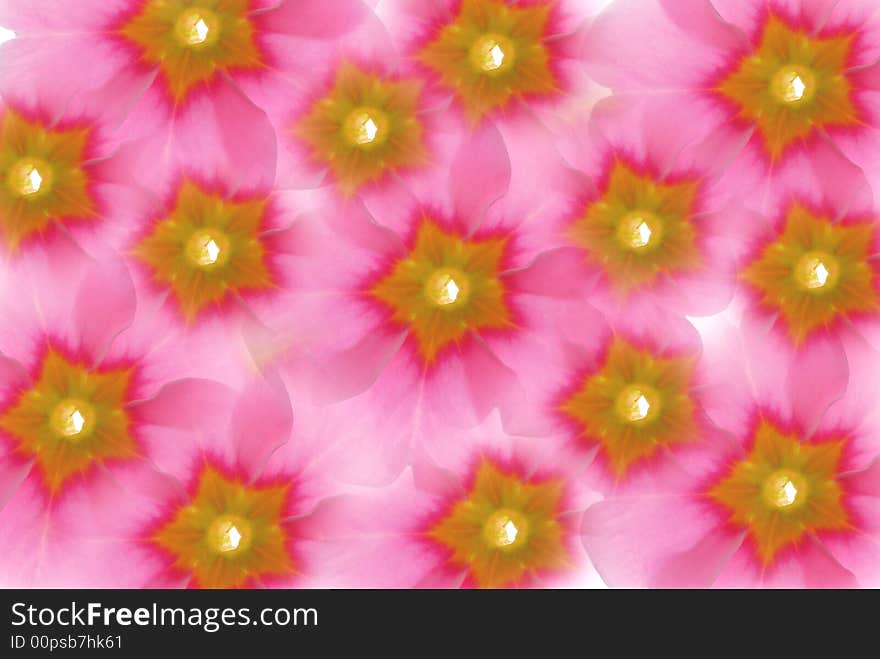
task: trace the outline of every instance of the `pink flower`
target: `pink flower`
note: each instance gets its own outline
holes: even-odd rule
[[[859,169],[833,151],[819,145],[809,159],[803,154],[794,155],[776,172],[782,193],[766,198],[767,222],[748,235],[748,247],[738,259],[740,287],[731,312],[739,321],[750,345],[771,347],[780,362],[813,364],[830,377],[824,387],[843,394],[847,387],[848,366],[868,358],[880,345],[880,271],[877,264],[880,239],[870,187]],[[825,408],[816,404],[813,414],[819,416]]]
[[[115,154],[120,144],[112,109],[104,108],[88,99],[76,98],[63,105],[48,91],[18,88],[4,90],[4,101],[0,102],[0,159],[4,184],[0,190],[0,236],[5,252],[13,256],[29,250],[34,243],[50,243],[58,231],[67,232],[85,249],[100,250],[102,244],[118,246],[128,231],[131,220],[153,203],[154,196],[135,182],[119,178],[115,171],[120,163]]]
[[[656,108],[653,97],[622,96],[605,99],[596,105],[588,121],[576,121],[556,143],[565,160],[544,166],[547,180],[541,211],[524,217],[521,230],[525,249],[539,252],[556,246],[571,254],[574,267],[557,275],[579,283],[595,305],[611,314],[628,304],[659,304],[675,312],[696,316],[714,314],[728,305],[736,285],[736,256],[744,249],[760,218],[745,211],[740,201],[734,198],[714,157],[687,149],[700,135],[678,121],[677,116]],[[492,208],[486,222],[491,226],[496,211]]]
[[[7,584],[36,585],[117,585],[129,579],[127,568],[114,561],[107,564],[95,561],[94,541],[113,504],[127,502],[136,509],[138,498],[163,482],[152,461],[161,457],[153,448],[149,424],[181,427],[178,438],[192,437],[191,416],[200,409],[183,401],[202,402],[215,385],[194,377],[212,370],[192,366],[196,356],[169,334],[159,343],[155,332],[144,326],[131,328],[136,313],[133,284],[120,258],[105,253],[99,261],[89,257],[61,233],[32,248],[26,256],[5,267],[2,294],[4,322],[0,336],[2,359],[2,410],[0,414],[0,450],[2,454],[2,518],[4,527],[2,581]],[[203,345],[212,356],[210,365],[235,382],[236,367],[215,345]],[[133,492],[129,498],[119,487]]]
[[[815,363],[786,367],[766,345],[742,343],[734,332],[721,328],[707,348],[703,369],[716,379],[701,390],[701,401],[707,413],[727,434],[708,435],[693,454],[655,476],[650,485],[596,504],[584,514],[583,543],[605,581],[612,586],[832,587],[877,585],[876,463],[879,449],[872,372],[877,358],[861,362],[850,378],[859,388],[842,398],[827,383],[837,377]]]
[[[525,404],[527,383],[518,381],[518,370],[535,360],[542,344],[555,341],[554,321],[564,318],[575,328],[574,318],[583,320],[587,336],[603,323],[600,316],[580,298],[573,283],[558,276],[560,260],[546,256],[532,260],[520,258],[515,223],[518,219],[511,208],[510,220],[488,230],[478,228],[485,211],[506,189],[506,155],[498,132],[486,123],[461,141],[446,178],[439,177],[431,195],[422,200],[412,197],[403,185],[381,199],[371,198],[373,215],[356,200],[343,204],[331,199],[318,207],[319,220],[294,223],[285,242],[300,248],[291,260],[295,283],[288,298],[279,298],[274,314],[264,316],[269,332],[249,341],[257,354],[286,354],[288,369],[296,380],[311,370],[305,390],[318,404],[338,403],[326,412],[340,424],[339,434],[345,439],[339,450],[348,463],[340,466],[341,477],[364,482],[389,482],[407,465],[415,448],[432,453],[444,440],[445,429],[473,427],[497,405],[510,422]],[[542,429],[529,418],[517,423],[519,432],[540,433]]]
[[[379,489],[368,489],[331,500],[317,509],[322,515],[306,528],[308,534],[326,543],[325,560],[330,567],[325,585],[336,587],[447,588],[472,587],[544,587],[561,584],[587,586],[596,585],[595,574],[576,539],[581,510],[598,497],[578,480],[578,461],[554,460],[564,454],[543,455],[543,443],[505,435],[495,414],[480,427],[452,433],[441,462],[418,459],[394,483]]]
[[[592,3],[564,0],[513,2],[506,0],[444,0],[432,3],[420,3],[409,0],[394,0],[379,5],[377,12],[386,26],[407,67],[433,80],[455,105],[473,120],[489,115],[504,122],[523,114],[527,109],[549,118],[571,112],[590,95],[592,84],[586,76],[582,64],[582,50],[589,20],[595,13]]]
[[[774,177],[778,165],[797,153],[833,145],[866,171],[876,171],[873,127],[877,125],[874,73],[877,51],[873,43],[878,24],[874,5],[870,2],[838,3],[830,7],[817,3],[752,0],[745,2],[698,0],[679,2],[660,0],[642,3],[616,2],[593,25],[586,46],[589,72],[617,92],[650,93],[651,103],[675,113],[676,120],[702,132],[703,138],[693,148],[704,153],[713,153],[721,165],[739,158],[730,181],[735,191],[760,203],[767,194],[778,194],[783,186]]]
[[[4,7],[0,20],[19,35],[4,47],[3,89],[27,90],[32,82],[51,89],[61,107],[71,98],[87,97],[94,103],[115,109],[119,123],[128,116],[120,130],[130,139],[139,139],[152,144],[130,151],[140,181],[152,189],[162,189],[163,173],[176,170],[176,162],[205,167],[199,172],[208,179],[220,174],[240,187],[266,187],[274,181],[275,135],[266,115],[238,87],[246,80],[282,96],[290,85],[285,76],[303,63],[303,55],[316,56],[342,34],[353,30],[373,13],[358,0],[335,3],[332,8],[321,2],[268,3],[263,0],[195,1],[81,2],[74,11],[64,13],[63,23],[57,22],[53,4],[40,1],[23,8],[20,4]]]
[[[401,70],[425,79],[430,93],[441,100],[447,114],[460,116],[466,124],[475,124],[490,118],[500,131],[510,158],[511,178],[506,201],[510,208],[528,207],[533,217],[552,213],[555,199],[544,192],[555,187],[560,157],[554,145],[571,121],[587,113],[604,91],[589,78],[583,62],[583,50],[591,18],[597,13],[596,2],[577,0],[521,1],[499,0],[442,0],[438,2],[413,2],[409,0],[394,0],[379,4],[376,12],[385,25],[401,57]]]
[[[306,418],[293,424],[291,405],[283,383],[271,372],[251,380],[239,392],[220,384],[196,391],[183,387],[176,389],[174,401],[153,401],[144,409],[153,457],[166,479],[146,495],[128,498],[111,505],[114,513],[101,519],[102,559],[125,567],[128,572],[126,583],[139,587],[284,587],[324,584],[327,577],[321,541],[307,537],[308,528],[321,522],[320,500],[340,491],[320,459],[321,443],[312,440],[307,429],[316,427]],[[178,413],[181,405],[195,412],[185,419]]]

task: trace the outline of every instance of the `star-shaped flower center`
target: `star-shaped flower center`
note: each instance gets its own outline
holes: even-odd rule
[[[457,17],[439,30],[436,36],[418,54],[419,60],[439,75],[442,83],[455,90],[469,115],[475,119],[495,109],[508,105],[513,99],[552,94],[558,91],[557,81],[551,69],[552,52],[547,40],[547,29],[552,7],[548,2],[519,7],[501,0],[463,0]]]
[[[561,412],[577,423],[585,440],[600,443],[613,471],[622,477],[633,463],[651,456],[661,447],[694,440],[697,434],[694,405],[690,396],[693,361],[691,357],[672,357],[659,355],[636,347],[620,338],[615,338],[600,369],[586,377],[578,389],[562,403]]]
[[[490,461],[484,460],[478,468],[474,482],[466,498],[455,502],[447,514],[427,533],[451,552],[450,562],[467,567],[470,577],[477,587],[496,588],[516,585],[526,575],[565,567],[569,560],[563,538],[565,529],[559,520],[563,484],[555,480],[531,480],[503,470]]]
[[[804,536],[822,531],[846,530],[852,528],[842,502],[844,491],[839,481],[839,464],[845,440],[834,440],[812,443],[805,442],[795,434],[787,434],[768,421],[762,420],[755,433],[754,445],[749,455],[731,466],[725,477],[710,489],[709,497],[724,507],[734,525],[747,528],[763,565],[770,565],[780,551],[801,541]]]
[[[266,248],[262,239],[262,225],[267,203],[263,199],[228,201],[217,195],[207,193],[191,182],[182,184],[172,213],[159,222],[148,236],[135,247],[135,254],[152,269],[155,281],[165,286],[169,286],[187,319],[191,320],[211,304],[218,304],[234,293],[269,289],[272,285],[272,278],[266,263]]]
[[[338,71],[333,86],[326,96],[317,101],[306,116],[294,127],[294,133],[309,146],[314,160],[328,167],[342,190],[348,195],[367,183],[380,180],[388,172],[421,165],[426,159],[422,135],[422,126],[417,116],[421,84],[416,81],[385,78],[362,70],[346,62]]]
[[[390,272],[369,288],[370,295],[385,304],[392,312],[392,319],[409,327],[426,362],[433,363],[439,352],[448,346],[460,342],[468,333],[491,329],[506,329],[513,326],[512,318],[505,300],[505,288],[499,276],[506,243],[504,238],[469,240],[444,230],[430,219],[424,219],[417,233],[414,245],[407,256],[394,263]]]
[[[582,215],[574,221],[569,231],[571,240],[586,251],[589,259],[601,265],[612,284],[623,293],[650,283],[663,274],[700,268],[702,261],[697,244],[698,227],[693,218],[696,211],[697,184],[691,181],[671,183],[660,182],[650,175],[640,174],[621,161],[614,161],[603,192],[599,198],[588,205]]]
[[[138,452],[130,430],[130,420],[126,410],[131,371],[126,369],[94,370],[50,348],[43,358],[39,378],[30,389],[21,392],[13,404],[0,414],[0,427],[15,440],[17,453],[33,457],[50,492],[56,493],[71,476],[88,472],[94,465],[107,460],[133,458]]]
[[[840,224],[812,213],[803,207],[796,204],[789,210],[785,227],[777,239],[764,247],[760,255],[744,270],[743,279],[760,293],[760,303],[781,315],[793,340],[800,345],[814,330],[829,326],[846,315],[880,311],[879,271],[870,259],[876,229],[873,223]]]
[[[96,208],[88,190],[88,178],[83,169],[90,132],[86,128],[50,129],[11,110],[6,110],[0,122],[0,176],[5,184],[0,187],[0,232],[13,250],[27,237],[44,232],[53,222],[93,220],[97,218]]]
[[[734,71],[718,84],[718,91],[735,105],[739,118],[755,124],[772,159],[778,159],[791,144],[806,138],[815,130],[826,127],[854,125],[858,123],[858,114],[851,96],[851,83],[845,71],[854,36],[847,34],[836,34],[826,37],[819,37],[791,26],[778,16],[769,15],[761,39],[752,53],[745,56]]]
[[[237,479],[228,477],[212,466],[206,464],[199,478],[196,490],[191,499],[174,511],[173,517],[152,534],[152,541],[172,555],[175,568],[191,574],[196,586],[203,588],[233,588],[245,586],[264,577],[289,575],[293,572],[293,561],[288,550],[289,536],[283,525],[289,485],[262,486],[243,483]]]
[[[150,0],[144,4],[144,8],[120,28],[121,35],[137,46],[145,63],[159,66],[168,84],[171,95],[176,102],[182,101],[195,86],[213,79],[218,72],[262,68],[263,61],[256,44],[254,27],[249,18],[249,0]]]

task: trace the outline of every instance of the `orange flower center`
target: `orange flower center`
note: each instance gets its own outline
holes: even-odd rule
[[[293,572],[293,562],[287,549],[288,535],[282,524],[289,485],[263,487],[244,483],[226,476],[212,466],[205,466],[199,479],[195,496],[177,510],[173,517],[153,534],[152,541],[173,555],[175,568],[191,573],[196,584],[203,588],[239,588],[267,576],[282,576]]]
[[[499,75],[513,67],[515,63],[516,54],[515,47],[512,40],[500,34],[486,34],[475,41],[470,50],[470,60],[475,69],[488,74]]]
[[[466,240],[453,233],[446,232],[430,220],[425,219],[419,229],[414,246],[408,255],[395,263],[389,273],[372,286],[369,293],[393,311],[392,320],[410,327],[423,357],[429,363],[433,362],[441,350],[462,340],[468,333],[488,329],[505,329],[513,326],[511,315],[505,301],[505,289],[498,275],[506,243],[505,239]]]
[[[127,370],[91,370],[82,364],[69,360],[59,352],[50,349],[43,360],[39,379],[30,389],[21,393],[14,404],[0,415],[0,426],[16,440],[18,452],[34,458],[51,492],[56,493],[71,476],[83,473],[105,460],[136,457],[137,449],[129,429],[130,421],[125,409],[131,372]]]
[[[831,325],[837,319],[851,313],[880,311],[880,299],[875,282],[878,272],[870,260],[873,223],[843,225],[815,215],[796,205],[789,212],[786,225],[778,239],[765,247],[760,255],[744,270],[743,279],[760,293],[762,305],[779,312],[795,342],[801,344],[814,330]]]
[[[550,67],[551,52],[548,47],[546,31],[550,15],[550,4],[517,7],[498,0],[464,0],[458,15],[454,21],[444,26],[433,40],[422,49],[418,56],[424,64],[438,73],[443,83],[456,91],[470,116],[476,119],[494,109],[505,106],[513,99],[557,93],[558,86]]]
[[[425,161],[425,151],[422,138],[422,127],[416,116],[421,85],[415,81],[396,81],[379,77],[346,63],[340,67],[333,86],[328,95],[316,102],[310,111],[294,128],[294,133],[309,146],[315,161],[328,167],[345,193],[350,194],[366,183],[379,180],[389,172],[419,165]]]
[[[561,411],[580,425],[585,440],[599,442],[609,459],[613,472],[622,477],[632,464],[653,455],[660,446],[695,440],[697,431],[694,416],[694,405],[690,397],[690,380],[694,361],[688,357],[664,357],[637,348],[618,338],[612,343],[603,366],[594,374],[587,377],[578,390],[562,404]]]
[[[727,510],[734,525],[746,527],[755,543],[758,556],[766,566],[771,564],[780,551],[801,541],[804,536],[826,530],[845,530],[851,528],[847,514],[842,504],[843,490],[838,480],[843,440],[807,443],[796,435],[784,433],[768,421],[762,420],[755,434],[754,445],[749,455],[733,465],[726,476],[710,490],[709,496]]]
[[[559,520],[562,483],[554,480],[534,481],[506,473],[490,461],[484,460],[478,469],[474,483],[467,497],[455,503],[448,513],[427,534],[452,552],[450,560],[455,564],[467,567],[470,575],[478,587],[493,588],[515,585],[527,574],[565,567],[569,559],[563,544],[563,527]]]
[[[693,219],[697,188],[696,182],[664,183],[637,172],[618,160],[612,167],[606,187],[601,197],[588,205],[582,216],[573,223],[569,232],[571,239],[587,252],[588,257],[601,265],[615,288],[623,292],[651,283],[662,274],[697,268],[703,263],[696,244],[697,228]]]
[[[771,157],[777,160],[791,144],[806,138],[818,128],[857,125],[858,115],[851,97],[851,84],[845,72],[853,35],[837,35],[826,38],[816,37],[805,30],[792,28],[779,17],[771,15],[768,19],[759,44],[717,88],[720,94],[734,103],[738,111],[738,117],[755,124]]]
[[[182,101],[194,87],[213,79],[218,72],[259,69],[264,65],[255,41],[254,27],[248,17],[250,0],[203,0],[197,3],[190,0],[150,0],[137,15],[121,27],[120,33],[139,48],[143,60],[150,64],[159,66],[168,84],[171,95],[177,103]]]
[[[192,320],[203,310],[213,304],[219,304],[230,295],[242,292],[269,289],[273,282],[265,262],[266,252],[262,239],[261,227],[266,207],[265,200],[230,202],[216,195],[206,193],[188,181],[181,187],[175,207],[170,216],[158,223],[154,229],[135,249],[135,254],[152,268],[155,281],[170,287],[188,320]]]
[[[214,44],[219,40],[220,32],[220,21],[217,15],[208,9],[195,7],[182,11],[175,22],[175,35],[183,45],[191,48],[208,47]]]
[[[48,194],[52,187],[52,170],[49,164],[38,158],[25,157],[14,163],[9,172],[7,182],[12,193],[23,198],[32,198],[41,193]]]
[[[50,130],[35,122],[28,121],[13,111],[7,110],[0,122],[0,176],[5,183],[0,190],[0,231],[12,249],[17,248],[21,241],[34,234],[43,233],[51,223],[72,220],[93,220],[97,217],[95,205],[87,190],[88,180],[83,168],[89,133],[87,129]]]

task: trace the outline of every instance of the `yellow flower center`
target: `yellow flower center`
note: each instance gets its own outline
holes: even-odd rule
[[[660,397],[658,392],[651,386],[637,384],[626,387],[618,396],[616,403],[617,413],[623,421],[633,424],[644,422],[656,418],[660,411]]]
[[[91,405],[83,401],[75,399],[64,399],[54,409],[50,418],[50,425],[55,434],[64,439],[76,440],[88,435],[94,423],[94,410]]]
[[[633,252],[645,252],[657,247],[660,243],[662,236],[662,222],[654,213],[639,211],[635,211],[626,215],[618,226],[617,235],[618,239],[624,248]]]
[[[521,547],[526,543],[528,536],[528,522],[525,516],[515,510],[501,509],[492,514],[487,520],[483,530],[486,539],[490,547],[502,549],[504,548]]]
[[[513,66],[515,58],[515,49],[511,40],[499,34],[486,34],[477,40],[470,49],[470,60],[477,71],[487,74],[494,74],[508,70]]]
[[[202,268],[210,268],[228,262],[230,251],[230,241],[226,234],[216,229],[208,230],[201,229],[193,233],[187,242],[186,254],[194,264]]]
[[[219,38],[220,21],[217,15],[210,10],[197,7],[191,7],[180,13],[175,23],[175,34],[178,40],[186,47],[197,48],[216,43]]]
[[[840,269],[838,260],[832,255],[821,252],[808,252],[799,259],[795,268],[795,277],[798,284],[810,292],[819,293],[833,289],[839,279]]]
[[[425,285],[425,294],[430,302],[440,307],[449,307],[461,305],[467,300],[470,289],[470,284],[468,276],[459,270],[452,268],[442,268],[435,271],[428,279]]]
[[[218,517],[211,523],[206,533],[206,539],[211,548],[222,555],[232,556],[246,550],[251,546],[253,534],[251,524],[241,516],[225,514]]]
[[[387,113],[372,107],[359,107],[352,111],[345,120],[343,130],[346,138],[355,146],[362,148],[366,148],[384,143],[388,136],[389,121]]]
[[[762,493],[764,500],[772,509],[789,510],[801,506],[805,503],[808,491],[807,481],[802,474],[791,470],[781,470],[773,473],[769,476],[763,486]]]
[[[816,76],[810,69],[802,66],[785,66],[774,75],[771,82],[772,91],[776,98],[785,104],[792,105],[807,101],[813,98],[816,92]]]
[[[42,193],[48,192],[52,183],[52,171],[47,162],[37,158],[22,158],[13,165],[9,171],[7,183],[14,196],[25,198],[32,198]]]

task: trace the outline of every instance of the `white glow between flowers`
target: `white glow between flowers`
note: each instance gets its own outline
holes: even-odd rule
[[[13,39],[16,37],[16,33],[9,29],[0,26],[0,44],[4,43]]]

